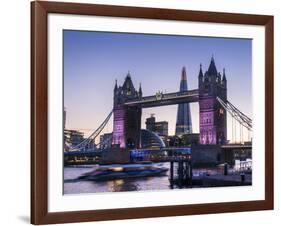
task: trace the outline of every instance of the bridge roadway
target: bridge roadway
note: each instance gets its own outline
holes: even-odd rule
[[[198,102],[199,98],[199,93],[198,89],[193,89],[195,90],[183,91],[184,92],[165,93],[159,92],[155,94],[157,95],[143,97],[139,100],[131,100],[125,103],[125,105],[130,106],[140,106],[143,108],[155,107],[157,106],[172,105],[176,104],[185,103]]]
[[[103,150],[97,149],[90,149],[92,150],[82,151],[76,151],[64,152],[64,156],[67,157],[78,157],[89,156],[87,157],[94,156],[99,156],[101,155]]]
[[[67,156],[72,157],[77,156],[75,157],[90,156],[99,156],[102,154],[103,150],[97,149],[91,149],[93,150],[82,151],[78,151],[64,152],[64,156],[67,157]],[[225,150],[244,149],[252,149],[252,145],[250,144],[224,144],[226,145],[221,145],[221,148]],[[190,147],[165,147],[165,148],[158,149],[160,148],[150,149],[134,149],[137,151],[178,151],[182,151],[186,150],[186,152],[189,148]],[[190,148],[191,151],[192,153],[192,151]]]
[[[75,157],[84,156],[94,156],[101,155],[103,151],[109,150],[107,149],[89,149],[85,151],[76,151],[64,152],[64,156],[67,157],[67,156],[71,157],[77,156]],[[133,149],[136,151],[171,151],[175,151],[188,150],[186,149],[190,150],[190,148],[186,147],[169,147],[165,148],[159,148],[141,149]],[[132,149],[131,151],[133,151]]]
[[[239,149],[252,149],[252,144],[227,144],[225,145],[221,145],[221,148],[224,149],[232,149],[230,150]]]

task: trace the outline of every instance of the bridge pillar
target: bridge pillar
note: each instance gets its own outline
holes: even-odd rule
[[[133,106],[135,107],[126,106],[125,103],[129,100],[137,100],[141,98],[142,94],[141,87],[138,92],[135,89],[132,82],[130,74],[128,73],[122,86],[117,87],[117,82],[114,89],[114,99],[113,118],[114,116],[113,123],[113,133],[112,144],[115,146],[120,146],[120,148],[129,149],[135,148],[139,148],[140,146],[141,119],[142,110],[140,106]]]
[[[215,62],[213,56],[208,70],[203,74],[201,64],[198,78],[199,92],[199,106],[200,140],[200,144],[222,144],[226,142],[227,138],[227,118],[226,111],[220,104],[216,98],[219,97],[226,102],[227,98],[227,83],[225,73],[223,70],[223,76],[216,70]]]
[[[122,148],[126,148],[126,144],[125,129],[125,121],[126,109],[123,107],[125,106],[117,106],[119,107],[115,107],[113,111],[113,129],[112,144],[115,145],[119,145],[121,149]]]

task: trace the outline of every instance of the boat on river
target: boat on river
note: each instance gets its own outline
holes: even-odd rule
[[[160,165],[156,165],[151,163],[133,163],[131,164],[119,164],[105,165],[101,165],[97,168],[90,172],[88,172],[79,177],[78,179],[81,179],[97,181],[110,180],[116,179],[131,178],[145,177],[160,176],[164,176],[168,170],[169,169]]]

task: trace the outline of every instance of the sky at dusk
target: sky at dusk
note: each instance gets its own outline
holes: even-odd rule
[[[154,95],[157,91],[170,92],[179,91],[182,66],[186,67],[189,89],[197,89],[199,68],[201,62],[204,73],[208,69],[213,54],[217,68],[221,72],[225,67],[228,86],[228,100],[248,116],[252,117],[252,41],[248,39],[215,38],[165,35],[156,35],[82,31],[72,31],[64,30],[64,105],[67,111],[66,120],[66,129],[79,129],[87,135],[99,126],[113,108],[113,91],[116,78],[119,86],[123,84],[126,75],[129,70],[135,87],[137,90],[141,82],[143,96]],[[169,134],[174,136],[177,110],[177,105],[143,109],[142,118],[142,128],[145,128],[145,119],[154,113],[157,121],[169,121]],[[191,109],[193,132],[199,132],[199,110],[198,103],[191,103]],[[228,139],[232,140],[231,120],[228,116]],[[113,117],[103,131],[104,132],[112,132]]]

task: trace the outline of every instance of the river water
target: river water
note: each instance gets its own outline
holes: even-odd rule
[[[85,173],[94,170],[92,169],[98,166],[87,166],[66,166],[64,169],[64,194],[76,194],[87,193],[110,192],[132,191],[145,190],[157,190],[170,189],[170,184],[168,179],[169,175],[169,170],[165,176],[152,177],[132,178],[121,179],[105,181],[98,181],[100,182],[93,181],[77,180],[78,177]],[[169,168],[169,163],[161,163],[162,166]]]
[[[169,170],[167,172],[165,176],[164,176],[133,178],[120,179],[105,181],[97,181],[77,180],[77,178],[87,172],[89,172],[98,167],[97,165],[85,165],[81,166],[68,166],[64,167],[64,194],[74,194],[89,193],[112,192],[131,191],[158,190],[162,190],[171,189],[169,179]],[[218,169],[203,169],[199,169],[193,170],[193,176],[197,176],[208,173],[209,174],[218,174]],[[160,165],[169,169],[170,163],[153,163],[156,165]]]

